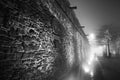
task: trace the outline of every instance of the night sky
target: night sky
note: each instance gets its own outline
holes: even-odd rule
[[[116,28],[120,29],[120,0],[69,0],[71,4],[71,6],[77,6],[77,8],[78,9],[74,10],[76,14],[77,18],[78,16],[79,21],[82,26],[85,26],[84,30],[86,34],[93,33],[97,33],[101,27],[101,26],[106,25],[112,24],[114,28],[114,25],[119,27]]]

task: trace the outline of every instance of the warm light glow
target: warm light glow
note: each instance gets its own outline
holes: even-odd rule
[[[89,66],[85,65],[84,64],[83,68],[86,73],[89,73],[90,71],[90,70]]]
[[[94,67],[96,63],[98,60],[98,56],[102,56],[105,49],[105,48],[104,44],[103,46],[97,44],[97,40],[95,36],[96,35],[92,33],[92,34],[89,35],[88,38],[90,45],[90,50],[88,54],[88,59],[87,57],[86,64],[85,62],[83,68],[85,72],[91,74],[89,75],[93,76]]]
[[[92,78],[94,75],[94,74],[91,70],[90,74]]]
[[[114,50],[112,52],[114,56],[116,53],[116,51]]]
[[[89,42],[94,42],[95,38],[95,34],[91,33],[88,37]]]

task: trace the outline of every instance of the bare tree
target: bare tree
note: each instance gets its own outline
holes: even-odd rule
[[[110,50],[112,54],[113,50],[116,52],[114,53],[119,53],[120,52],[119,49],[120,44],[118,44],[120,41],[119,37],[120,39],[119,33],[120,35],[119,29],[120,31],[119,26],[115,25],[110,25],[112,24],[108,25],[104,25],[99,29],[99,33],[97,37],[100,44],[101,43],[105,45],[106,45],[107,50],[106,51],[108,55],[112,55],[110,54]],[[115,47],[112,46],[117,46]]]

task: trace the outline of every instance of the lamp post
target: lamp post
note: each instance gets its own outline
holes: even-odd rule
[[[107,31],[106,29],[105,34],[105,38],[107,43],[106,48],[107,46],[107,56],[111,57],[109,56],[111,56],[110,49],[110,44],[111,36],[108,29]]]

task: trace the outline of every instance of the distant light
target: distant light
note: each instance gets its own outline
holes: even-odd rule
[[[117,53],[114,51],[111,52],[115,55]]]
[[[94,41],[95,39],[95,34],[91,33],[88,37],[89,41]]]
[[[89,66],[85,65],[84,64],[83,69],[87,74],[88,72],[89,74],[90,70]]]
[[[90,55],[90,57],[88,61],[88,63],[92,63],[94,59],[94,55]]]
[[[90,74],[92,78],[94,75],[94,74],[91,70]]]

